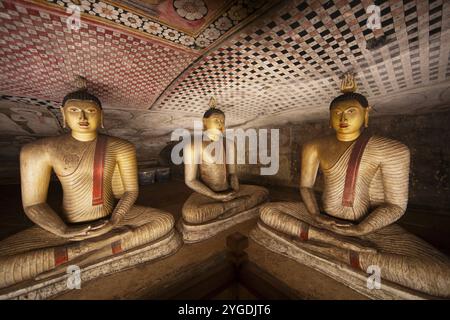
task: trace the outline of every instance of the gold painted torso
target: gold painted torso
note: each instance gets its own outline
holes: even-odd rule
[[[347,167],[354,144],[354,142],[343,142],[340,147],[333,148],[325,147],[319,149],[320,164],[320,168],[324,176],[324,188],[322,197],[322,201],[325,212],[335,217],[348,220],[355,221],[361,220],[370,210],[384,203],[386,190],[383,185],[385,183],[395,184],[396,183],[402,183],[389,178],[395,176],[396,172],[409,169],[409,152],[407,147],[397,141],[381,137],[373,136],[370,139],[365,149],[360,163],[356,183],[354,202],[352,207],[344,206],[342,202],[344,190]],[[389,194],[390,198],[397,197],[400,199],[407,198],[407,194]],[[389,163],[389,167],[382,172],[383,163]],[[396,188],[403,191],[403,188]]]
[[[223,159],[222,163],[215,163],[214,159],[209,154],[209,152],[205,151],[206,147],[212,142],[203,141],[201,153],[201,162],[199,165],[199,170],[200,180],[210,188],[214,191],[217,192],[228,190],[230,187],[228,179],[228,172],[226,162],[225,160],[226,158],[225,150],[223,150]],[[214,153],[212,155],[214,158]]]
[[[113,137],[107,137],[103,176],[103,204],[96,205],[92,205],[93,189],[94,158],[97,139],[87,142],[77,141],[69,134],[54,139],[49,145],[50,158],[52,163],[52,167],[61,183],[63,190],[63,207],[62,214],[64,219],[70,223],[91,221],[105,217],[111,214],[116,204],[116,197],[120,196],[122,186],[116,158],[123,144],[127,144],[129,142]]]

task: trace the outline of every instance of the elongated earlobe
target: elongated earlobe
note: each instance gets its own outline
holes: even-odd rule
[[[329,128],[331,129],[332,128],[332,124],[330,119],[329,124]]]
[[[67,126],[65,116],[64,110],[62,106],[60,106],[60,110],[62,115],[63,123],[63,127],[64,129],[68,127]]]
[[[367,128],[368,128],[369,124],[369,112],[371,108],[370,106],[368,107],[367,107],[365,112],[364,127]]]
[[[104,128],[104,123],[103,110],[101,113],[101,128],[104,129],[105,127]]]

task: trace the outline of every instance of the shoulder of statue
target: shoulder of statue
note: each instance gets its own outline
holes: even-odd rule
[[[397,140],[385,137],[374,135],[372,135],[369,142],[370,146],[374,148],[374,150],[378,150],[382,158],[386,158],[390,156],[395,157],[393,156],[398,156],[409,155],[410,150],[405,144]]]
[[[61,154],[65,149],[70,138],[70,134],[64,134],[62,135],[42,138],[32,142],[23,145],[20,151],[20,156],[21,160],[27,158],[33,158],[36,162],[45,161],[52,163],[55,158],[61,155]]]
[[[383,145],[387,146],[407,148],[407,146],[403,143],[401,141],[386,137],[375,135],[371,135],[370,139],[371,143],[379,145]]]
[[[99,135],[99,139],[101,137],[105,139],[107,139],[107,144],[113,148],[130,148],[134,149],[135,147],[135,145],[131,142],[125,139],[113,136],[105,135],[101,134],[103,135]]]
[[[43,152],[50,151],[58,146],[70,137],[70,134],[63,134],[65,135],[54,136],[41,138],[26,144],[22,146],[22,151],[25,150],[31,152]]]

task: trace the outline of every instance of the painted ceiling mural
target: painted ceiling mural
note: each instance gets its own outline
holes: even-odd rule
[[[304,1],[214,0],[102,0],[0,0],[0,158],[16,166],[18,151],[23,143],[44,136],[62,133],[59,105],[65,94],[75,89],[73,85],[75,77],[81,75],[88,79],[88,88],[101,99],[105,109],[105,132],[131,140],[137,145],[140,161],[156,156],[169,140],[170,131],[180,127],[191,128],[193,120],[199,118],[206,108],[210,97],[215,95],[221,108],[227,113],[227,123],[232,126],[263,126],[324,119],[328,116],[328,103],[338,92],[339,79],[345,71],[356,72],[360,92],[366,95],[374,107],[374,115],[424,112],[448,109],[450,103],[450,2],[443,0],[393,0],[389,1],[355,0]],[[380,7],[380,28],[369,29],[367,7],[374,4]],[[67,22],[74,14],[74,4],[80,11],[80,30],[70,29]]]

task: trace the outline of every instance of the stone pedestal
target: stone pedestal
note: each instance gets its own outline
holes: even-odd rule
[[[259,206],[253,208],[239,213],[233,216],[223,219],[217,219],[213,221],[207,223],[201,224],[190,224],[181,219],[177,222],[177,228],[182,235],[184,243],[194,243],[198,242],[203,241],[214,236],[219,233],[235,225],[256,217],[259,215]]]
[[[302,248],[294,242],[288,237],[273,231],[259,223],[250,233],[250,238],[260,245],[272,251],[289,258],[318,271],[371,299],[395,300],[416,299],[433,299],[433,297],[423,294],[387,281],[381,278],[381,289],[370,289],[367,284],[367,280],[370,275],[360,271],[356,271],[346,264],[331,260],[327,258],[316,255]]]
[[[81,268],[80,272],[81,286],[86,282],[97,278],[124,270],[146,262],[158,260],[164,258],[177,252],[183,243],[179,234],[174,230],[165,237],[154,242],[122,253],[94,263],[88,266]],[[69,277],[73,277],[73,274],[62,274],[39,281],[28,281],[0,290],[0,300],[11,299],[47,299],[59,294],[72,290],[68,284],[70,281]]]

